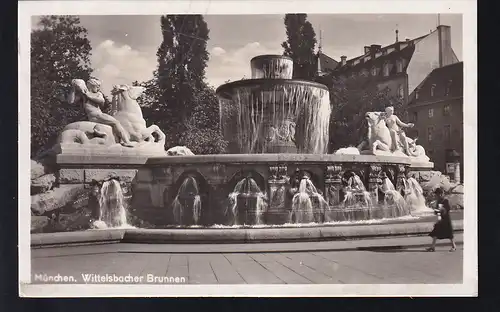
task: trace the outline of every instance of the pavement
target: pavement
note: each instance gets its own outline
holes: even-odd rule
[[[122,278],[125,283],[156,284],[174,283],[197,284],[417,284],[462,283],[463,267],[463,234],[456,234],[457,248],[456,252],[449,252],[450,246],[448,241],[440,241],[435,252],[424,252],[431,239],[425,236],[383,238],[343,241],[235,244],[151,244],[115,243],[79,246],[42,248],[31,248],[32,283],[45,283],[43,279],[36,281],[34,276],[58,276],[72,277],[68,282],[81,284],[88,283],[113,283],[113,279]],[[124,280],[128,276],[134,280]]]

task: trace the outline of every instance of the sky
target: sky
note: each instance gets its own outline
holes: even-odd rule
[[[150,15],[80,15],[81,25],[88,29],[88,37],[92,46],[91,60],[94,71],[93,75],[101,79],[103,92],[108,94],[113,84],[131,84],[134,80],[143,81],[150,79],[157,65],[156,52],[161,42],[160,16]],[[262,54],[282,54],[281,44],[286,38],[283,15],[204,15],[210,31],[207,47],[210,57],[206,71],[206,77],[209,84],[216,87],[228,80],[238,80],[244,77],[250,78],[250,58]],[[412,39],[426,34],[435,29],[438,24],[438,14],[309,14],[308,19],[314,27],[318,41],[321,33],[323,52],[338,61],[341,55],[346,55],[348,59],[362,55],[364,45],[379,44],[384,46],[395,42],[395,29],[399,29],[399,40]],[[458,14],[440,14],[440,23],[451,26],[452,46],[458,58],[462,61],[462,16]],[[32,23],[34,28],[37,18],[33,18]]]

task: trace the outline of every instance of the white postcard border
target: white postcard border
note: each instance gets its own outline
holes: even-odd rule
[[[125,297],[144,296],[158,297],[167,296],[189,297],[194,296],[284,296],[297,297],[320,296],[476,296],[478,291],[477,230],[477,13],[476,2],[471,0],[459,1],[386,0],[328,1],[295,1],[291,0],[277,1],[229,1],[210,1],[19,1],[18,23],[19,107],[19,146],[19,188],[18,231],[20,296],[31,297],[66,297],[121,296]],[[464,106],[464,162],[464,207],[464,235],[463,284],[416,284],[394,285],[373,284],[351,285],[145,285],[51,285],[29,284],[31,279],[30,227],[29,195],[30,175],[30,68],[29,64],[30,46],[31,16],[36,15],[60,14],[79,15],[149,15],[194,13],[203,14],[281,14],[294,12],[324,14],[359,13],[381,14],[400,13],[414,14],[419,13],[454,13],[463,14]]]

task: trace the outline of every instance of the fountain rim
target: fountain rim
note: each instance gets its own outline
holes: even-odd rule
[[[250,62],[253,62],[254,60],[265,59],[286,59],[292,61],[294,60],[291,57],[283,55],[275,54],[262,54],[264,55],[259,55],[252,58],[251,58]]]
[[[241,87],[257,87],[265,85],[270,87],[281,84],[284,85],[300,85],[313,87],[329,91],[328,87],[325,85],[317,82],[299,79],[287,79],[281,78],[277,79],[267,78],[261,78],[257,79],[247,79],[230,82],[219,86],[216,90],[216,95],[223,96],[229,94],[235,89]]]
[[[124,166],[150,165],[155,166],[183,164],[198,164],[202,163],[209,164],[282,164],[292,163],[297,164],[314,164],[323,163],[329,165],[345,163],[357,163],[374,165],[383,164],[395,164],[408,165],[412,168],[419,169],[428,169],[433,168],[434,162],[421,162],[417,160],[413,160],[408,157],[385,155],[362,154],[358,155],[340,154],[277,154],[267,153],[265,154],[222,154],[200,155],[158,156],[159,155],[143,156],[103,155],[90,155],[66,154],[61,154],[57,155],[56,162],[59,166],[66,167],[71,167],[75,165],[108,165],[110,164]]]

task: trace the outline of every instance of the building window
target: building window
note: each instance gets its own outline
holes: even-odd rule
[[[412,117],[412,122],[415,123],[418,121],[418,114],[417,112],[413,112]]]
[[[428,143],[429,141],[430,143],[433,139],[433,132],[434,128],[432,127],[428,127],[427,132]]]
[[[387,63],[384,63],[383,68],[383,75],[385,76],[389,76],[389,63],[385,62]]]
[[[451,88],[452,80],[449,80],[447,84],[445,92],[445,96],[449,96]]]
[[[451,126],[449,125],[445,125],[444,128],[443,134],[445,142],[449,142],[451,138]]]
[[[372,67],[371,72],[372,76],[376,76],[378,71],[376,67]]]
[[[430,91],[430,95],[432,98],[435,94],[435,89],[436,85],[434,83],[431,87]]]
[[[403,64],[402,60],[398,60],[396,63],[397,71],[399,73],[401,73],[403,70]]]
[[[404,98],[404,90],[403,85],[399,85],[398,90],[398,95],[400,98]]]
[[[416,90],[415,93],[415,99],[418,100],[419,96],[419,90]]]
[[[429,118],[432,118],[434,115],[434,110],[435,109],[431,108],[428,110],[428,114]]]
[[[448,116],[450,115],[451,107],[449,104],[446,104],[443,109],[443,114],[444,116]]]

